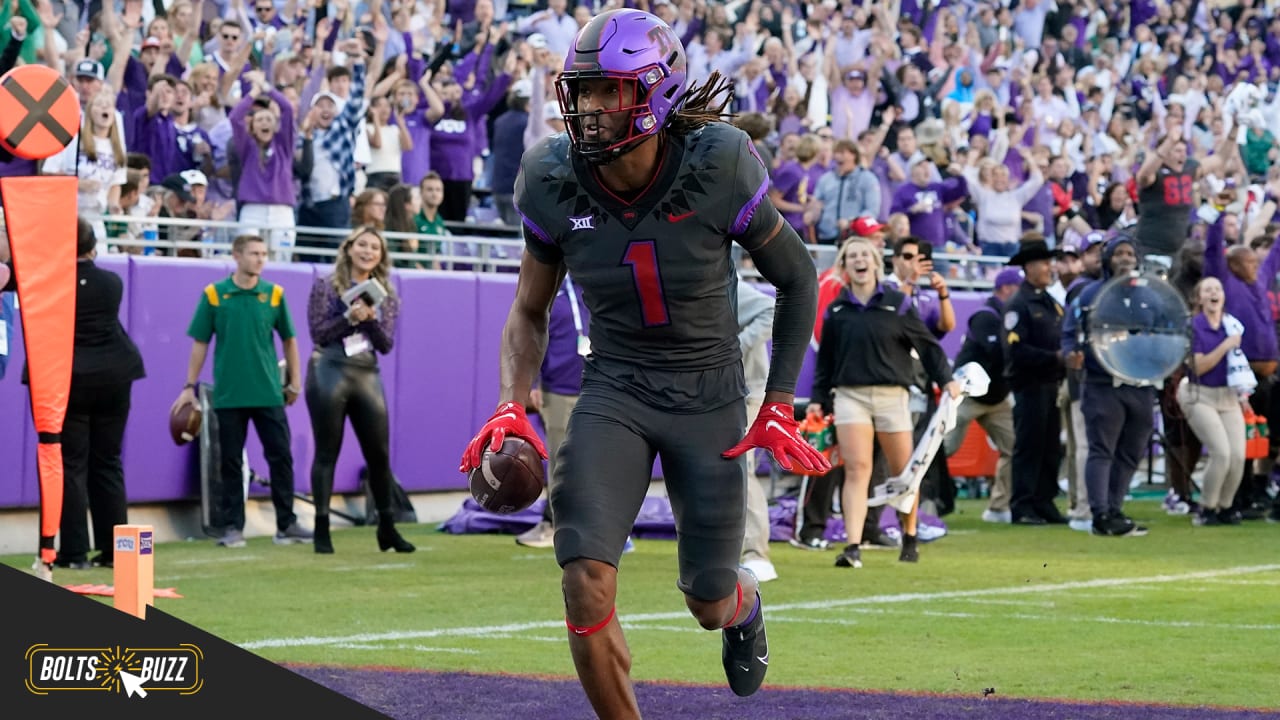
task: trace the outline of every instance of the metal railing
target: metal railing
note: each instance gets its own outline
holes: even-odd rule
[[[90,222],[103,221],[108,227],[126,225],[173,229],[156,238],[108,237],[106,243],[109,247],[136,254],[178,255],[180,251],[194,252],[203,257],[230,256],[233,237],[248,232],[285,230],[295,234],[295,245],[276,260],[293,260],[302,257],[329,259],[336,256],[337,244],[352,231],[347,229],[289,226],[266,226],[241,222],[159,217],[140,218],[120,215],[85,215]],[[497,223],[445,223],[454,235],[439,235],[390,232],[384,233],[393,248],[403,241],[418,240],[418,252],[393,251],[388,255],[395,264],[420,264],[427,269],[481,272],[516,272],[520,265],[524,244],[518,229]],[[935,265],[948,279],[949,286],[956,289],[986,290],[991,288],[994,275],[1008,260],[1004,257],[934,253]],[[835,260],[836,247],[812,244],[808,249],[818,273],[830,268]],[[298,246],[296,237],[332,238],[332,246]],[[184,234],[178,229],[199,229],[202,238],[196,241],[175,239]],[[741,267],[742,276],[760,280],[760,274],[751,264]]]

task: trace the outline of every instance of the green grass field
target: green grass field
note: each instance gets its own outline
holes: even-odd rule
[[[1255,522],[1228,528],[1192,528],[1187,517],[1166,517],[1155,500],[1131,503],[1127,510],[1152,529],[1146,538],[1097,538],[1062,528],[1018,528],[980,523],[980,502],[961,500],[959,513],[948,517],[952,535],[923,547],[919,566],[899,565],[895,552],[864,552],[865,569],[853,571],[833,568],[834,552],[806,552],[775,542],[772,556],[782,578],[764,587],[772,657],[770,685],[884,689],[971,694],[994,687],[999,695],[1280,708],[1280,525]],[[274,661],[571,676],[557,570],[551,551],[521,548],[508,536],[452,536],[424,524],[403,529],[420,550],[411,556],[377,552],[371,527],[335,532],[336,556],[315,556],[309,546],[277,547],[260,537],[239,551],[215,547],[211,541],[162,544],[156,550],[156,586],[177,588],[185,599],[156,601],[159,608]],[[639,541],[637,551],[623,558],[618,609],[633,653],[635,677],[722,685],[719,634],[698,630],[675,587],[674,542]],[[57,571],[58,583],[111,582],[109,570]],[[31,555],[3,557],[3,563],[26,568]]]

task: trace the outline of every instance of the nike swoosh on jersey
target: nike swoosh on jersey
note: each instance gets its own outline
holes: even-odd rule
[[[687,212],[678,215],[668,212],[668,219],[670,223],[677,223],[694,215],[695,211],[691,210]]]

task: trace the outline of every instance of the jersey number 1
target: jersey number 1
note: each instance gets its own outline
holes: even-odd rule
[[[621,264],[630,266],[641,307],[643,322],[646,327],[655,327],[668,325],[670,321],[668,310],[663,293],[662,283],[657,261],[655,240],[637,240],[629,243],[624,253]]]

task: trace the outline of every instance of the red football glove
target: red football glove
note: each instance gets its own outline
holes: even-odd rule
[[[764,405],[743,440],[721,455],[728,460],[738,457],[751,448],[761,448],[769,451],[784,470],[791,471],[793,458],[801,467],[811,472],[821,474],[830,470],[830,463],[825,457],[805,441],[799,431],[792,406],[785,403],[770,403]]]
[[[548,454],[543,443],[527,418],[524,407],[514,401],[501,404],[481,429],[469,443],[462,457],[459,468],[460,472],[466,473],[481,465],[485,448],[493,452],[498,451],[508,436],[519,437],[531,443],[544,460],[548,458]]]

